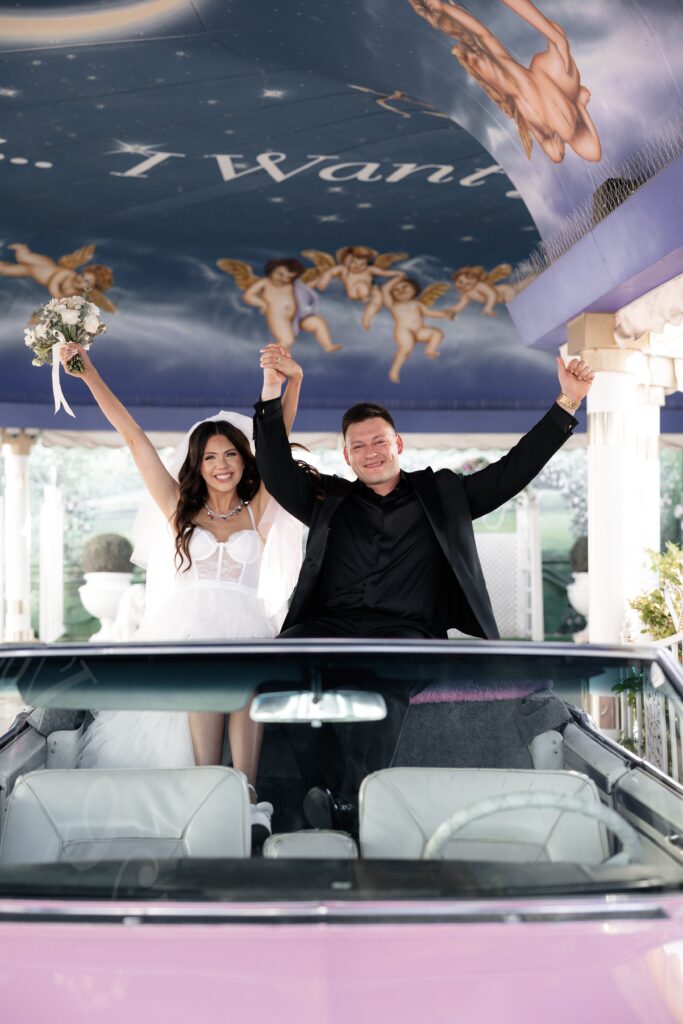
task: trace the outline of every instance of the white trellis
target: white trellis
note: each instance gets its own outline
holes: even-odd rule
[[[475,532],[477,547],[497,623],[502,637],[544,641],[544,627],[541,541],[538,499],[534,492],[526,490],[494,514],[499,515],[512,506],[515,513],[515,529],[510,532]]]

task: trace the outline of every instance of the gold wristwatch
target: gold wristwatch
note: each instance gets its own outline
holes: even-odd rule
[[[574,413],[579,407],[581,403],[581,399],[577,400],[572,399],[564,393],[562,391],[557,398],[556,401],[560,406],[570,413]]]

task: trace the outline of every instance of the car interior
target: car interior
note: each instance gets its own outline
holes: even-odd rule
[[[471,666],[450,685],[421,658],[430,682],[414,691],[392,764],[365,777],[359,792],[357,833],[310,829],[301,813],[304,787],[288,742],[288,728],[311,729],[311,724],[273,723],[266,726],[258,787],[259,797],[274,803],[273,833],[260,848],[252,847],[247,779],[231,767],[227,744],[224,765],[192,768],[80,769],[72,767],[78,742],[92,719],[91,712],[75,706],[87,696],[76,687],[62,707],[34,705],[21,714],[0,742],[0,869],[19,866],[177,860],[440,861],[503,865],[573,864],[588,868],[634,864],[680,876],[683,860],[683,806],[681,787],[631,752],[601,735],[584,711],[568,698],[579,692],[547,681],[547,666],[539,679],[522,684],[492,685],[501,672],[488,672],[472,683]],[[36,671],[32,673],[33,690],[46,696],[49,678],[36,688]],[[236,707],[244,704],[249,685],[235,693]],[[381,694],[380,672],[368,672]]]

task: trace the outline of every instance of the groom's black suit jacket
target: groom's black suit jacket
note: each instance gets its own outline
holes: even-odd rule
[[[439,603],[443,616],[434,632],[444,635],[447,628],[454,627],[469,635],[493,639],[499,636],[474,539],[473,520],[497,508],[522,490],[537,474],[571,434],[578,421],[555,403],[542,419],[500,460],[473,474],[462,476],[448,469],[434,471],[430,468],[405,474],[420,501],[450,568]],[[310,474],[293,460],[282,417],[280,399],[258,402],[255,407],[254,432],[257,465],[267,490],[287,511],[310,528],[304,561],[283,629],[315,618],[322,610],[315,607],[315,597],[329,535],[331,518],[354,484],[342,478],[323,474],[321,480],[324,496],[320,499],[315,497],[315,483]]]

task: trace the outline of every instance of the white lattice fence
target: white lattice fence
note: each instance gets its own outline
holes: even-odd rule
[[[540,526],[537,498],[533,494],[524,492],[494,515],[501,516],[512,507],[515,514],[514,530],[507,532],[476,532],[476,542],[495,616],[502,638],[544,640]]]

